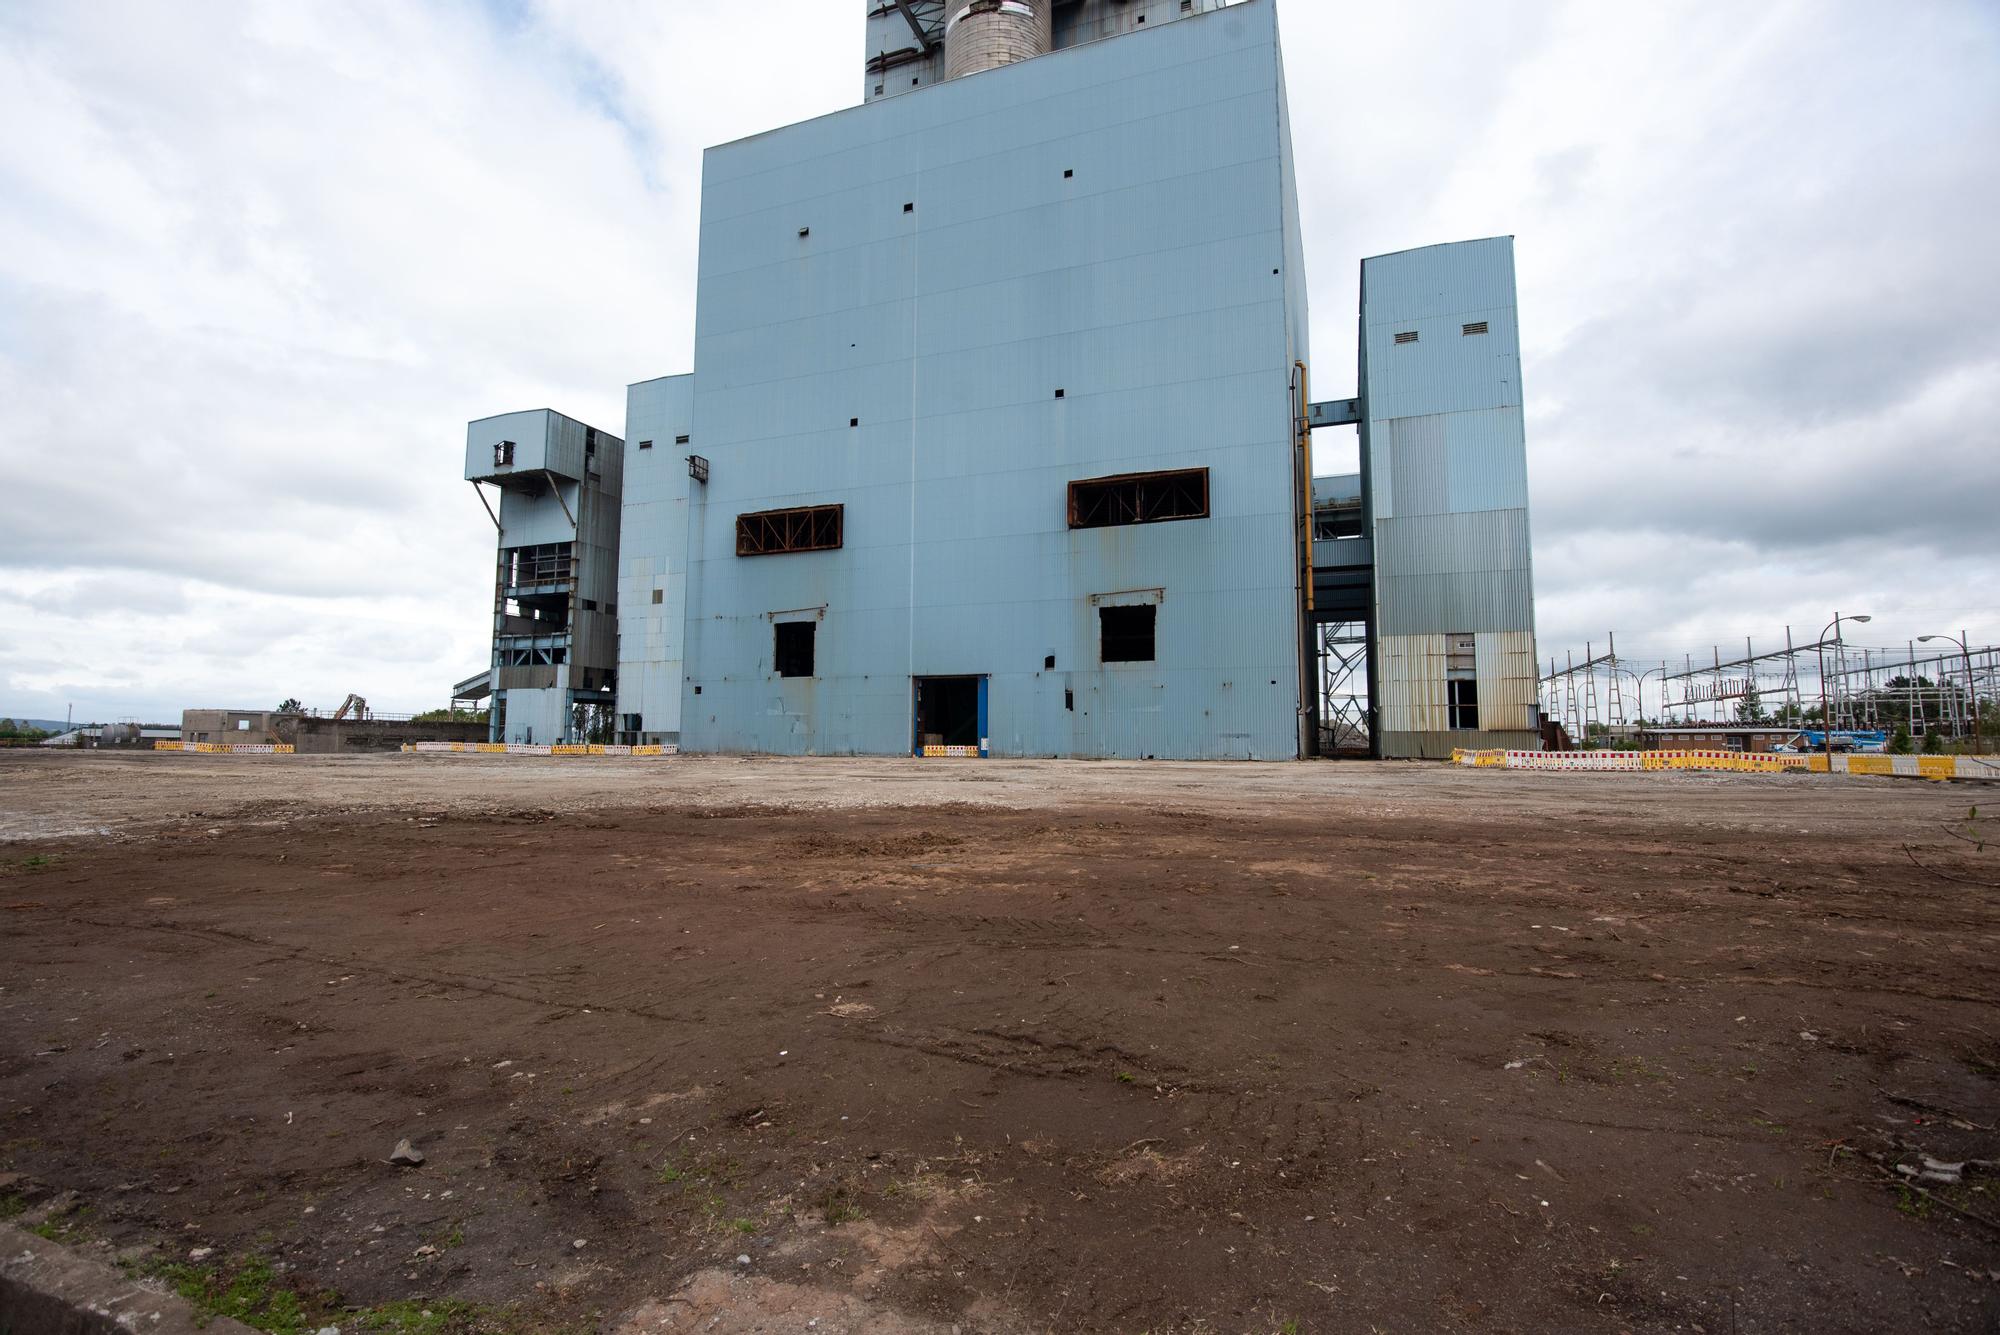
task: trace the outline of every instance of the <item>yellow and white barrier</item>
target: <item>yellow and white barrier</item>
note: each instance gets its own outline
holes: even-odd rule
[[[623,756],[650,757],[674,755],[678,753],[677,745],[626,746],[605,744],[564,744],[542,745],[461,742],[420,742],[404,744],[401,749],[404,754],[496,754],[574,757]]]
[[[208,754],[293,754],[296,748],[290,744],[231,744],[173,741],[159,741],[154,743],[152,750]]]
[[[1758,773],[1779,773],[1791,770],[1921,778],[1939,781],[1955,779],[2000,780],[2000,758],[1957,756],[1836,755],[1830,758],[1822,754],[1750,754],[1716,750],[1543,752],[1496,750],[1454,750],[1452,763],[1472,767],[1584,772],[1682,770]]]

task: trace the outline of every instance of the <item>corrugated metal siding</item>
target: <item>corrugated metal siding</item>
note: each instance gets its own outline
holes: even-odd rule
[[[1296,754],[1298,685],[1289,383],[1306,324],[1271,3],[1249,0],[1224,22],[1168,25],[1142,38],[1083,46],[711,150],[706,159],[693,417],[713,474],[693,495],[682,744],[692,749],[893,753],[909,746],[912,675],[988,674],[991,746],[995,754],[1278,757]],[[1068,530],[1065,488],[1076,478],[1191,465],[1210,468],[1212,518],[1111,529]],[[733,518],[744,511],[835,501],[846,507],[842,550],[749,559],[733,555]],[[1101,665],[1093,594],[1162,588],[1154,665]],[[772,677],[772,612],[820,607],[814,680]]]
[[[1533,634],[1526,631],[1482,632],[1476,635],[1476,670],[1482,730],[1492,732],[1537,731],[1538,678]]]
[[[641,730],[654,740],[677,741],[681,726],[684,626],[687,612],[688,518],[690,480],[686,456],[701,452],[698,443],[677,444],[678,436],[693,434],[693,382],[690,374],[642,382],[628,387],[625,501],[625,523],[618,576],[619,665],[617,711],[622,716],[640,716]],[[637,448],[646,439],[652,448]]]
[[[1511,238],[1497,238],[1425,248],[1366,260],[1363,267],[1364,460],[1376,554],[1376,630],[1384,645],[1378,655],[1384,698],[1417,698],[1424,684],[1397,682],[1394,675],[1426,666],[1386,650],[1391,639],[1457,632],[1475,633],[1482,657],[1479,672],[1483,732],[1503,737],[1509,745],[1531,745],[1535,721],[1532,566]],[[1392,719],[1384,712],[1383,754],[1437,754],[1437,738],[1452,735],[1442,715],[1426,723],[1408,714]],[[1464,327],[1482,323],[1487,332],[1466,334]]]
[[[1378,636],[1378,651],[1382,665],[1380,719],[1383,730],[1390,732],[1444,731],[1447,727],[1445,680],[1446,638],[1443,633],[1404,635],[1395,634]]]

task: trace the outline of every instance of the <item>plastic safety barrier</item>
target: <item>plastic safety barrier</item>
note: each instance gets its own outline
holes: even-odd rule
[[[2000,758],[1945,756],[1836,755],[1830,758],[1822,754],[1749,754],[1716,750],[1547,752],[1461,749],[1453,751],[1452,762],[1469,767],[1584,772],[1687,770],[1759,773],[1778,773],[1793,770],[1861,775],[1916,777],[1937,781],[1957,779],[2000,780]]]
[[[461,742],[419,742],[402,744],[401,751],[406,754],[494,754],[581,757],[623,756],[652,757],[678,754],[678,745],[629,746],[605,744],[563,744],[541,745]]]
[[[296,748],[291,744],[231,744],[173,741],[155,742],[152,749],[156,751],[173,751],[185,753],[216,754],[293,754]]]

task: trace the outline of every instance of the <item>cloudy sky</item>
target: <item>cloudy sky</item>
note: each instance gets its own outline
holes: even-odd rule
[[[545,404],[618,432],[627,382],[689,369],[701,148],[857,102],[863,41],[857,0],[379,0],[0,1],[0,713],[175,719],[183,705],[333,704],[353,689],[386,711],[428,708],[484,662],[493,530],[459,471],[467,418]],[[2000,244],[2000,9],[1989,0],[1605,5],[1594,0],[1376,5],[1280,0],[1314,304],[1315,385],[1334,395],[1352,364],[1358,257],[1438,241],[1511,232],[1518,240],[1542,656],[1617,632],[1624,654],[1659,656],[1814,633],[1835,610],[1873,612],[1868,643],[1942,630],[2000,640]]]

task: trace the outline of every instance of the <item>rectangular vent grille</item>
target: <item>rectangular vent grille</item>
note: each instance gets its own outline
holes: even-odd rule
[[[1417,330],[1397,332],[1394,336],[1394,343],[1398,345],[1417,343],[1420,337]]]
[[[1487,320],[1462,324],[1462,336],[1484,335],[1489,332],[1489,326]]]

